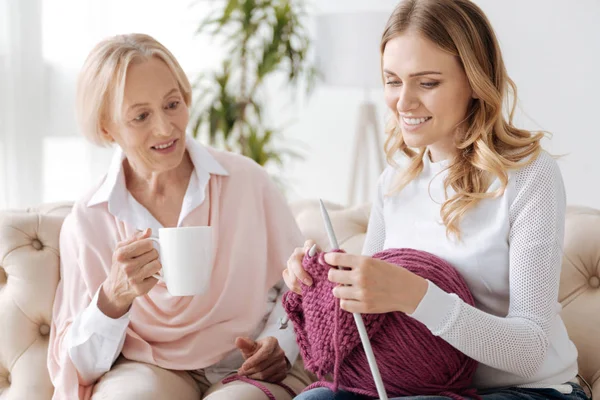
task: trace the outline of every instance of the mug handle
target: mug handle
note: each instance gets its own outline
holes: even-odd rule
[[[165,279],[163,274],[162,273],[162,268],[160,272],[159,270],[159,273],[154,274],[151,276],[157,279],[157,280],[165,282]],[[150,239],[155,242],[158,246],[160,249],[160,243],[158,238],[151,237],[148,239]]]

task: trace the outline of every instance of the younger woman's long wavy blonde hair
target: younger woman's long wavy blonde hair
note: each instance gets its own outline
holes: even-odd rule
[[[405,0],[396,7],[388,21],[383,34],[380,48],[382,57],[388,41],[408,31],[417,32],[447,52],[456,56],[462,65],[472,89],[477,98],[472,100],[465,118],[465,129],[461,129],[456,136],[457,156],[449,166],[444,186],[447,193],[450,186],[456,193],[444,202],[441,208],[441,216],[448,233],[460,237],[459,223],[466,212],[481,200],[502,195],[508,183],[508,170],[523,166],[535,159],[541,150],[540,140],[544,134],[540,132],[536,133],[516,128],[512,122],[516,104],[516,86],[507,74],[497,39],[487,18],[480,8],[469,0]],[[385,149],[388,163],[395,165],[393,158],[400,150],[411,160],[399,177],[391,193],[397,193],[420,174],[423,168],[423,158],[426,153],[424,148],[415,151],[406,145],[396,118],[392,118],[386,130]],[[488,189],[494,178],[498,178],[502,184],[498,190],[488,193]],[[505,100],[508,112],[506,117],[502,114]]]

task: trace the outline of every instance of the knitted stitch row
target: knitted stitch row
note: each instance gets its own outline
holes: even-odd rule
[[[324,253],[317,253],[314,257],[304,256],[303,267],[313,278],[313,286],[302,285],[302,296],[290,291],[285,294],[283,304],[296,332],[298,344],[307,369],[318,375],[320,381],[306,389],[322,386],[328,387],[335,391],[341,389],[369,397],[377,397],[377,392],[352,314],[339,309],[339,301],[331,294],[335,285],[327,279],[328,271],[332,267],[323,260]],[[478,364],[442,339],[433,335],[426,326],[401,312],[392,312],[384,314],[362,314],[387,394],[391,397],[422,395],[436,395],[459,399],[465,396],[477,398],[476,392],[470,388],[472,377]],[[455,293],[467,303],[473,306],[474,300],[466,284],[455,268],[445,261],[429,253],[412,249],[391,249],[376,254],[372,257],[400,266],[434,283],[447,293]],[[326,382],[325,376],[333,373],[333,383]]]

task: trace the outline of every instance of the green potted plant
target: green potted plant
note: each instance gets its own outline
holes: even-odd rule
[[[308,61],[307,55],[310,45],[310,38],[304,25],[305,13],[303,0],[225,0],[223,6],[201,21],[196,33],[221,38],[228,54],[218,71],[202,74],[194,83],[195,100],[191,118],[193,136],[204,139],[211,145],[237,152],[249,157],[264,166],[273,163],[281,165],[283,155],[299,156],[293,149],[278,146],[274,140],[280,131],[263,120],[262,116],[265,105],[260,99],[267,80],[277,74],[284,74],[286,83],[296,90],[301,82],[309,93],[313,87],[317,76],[315,67]]]

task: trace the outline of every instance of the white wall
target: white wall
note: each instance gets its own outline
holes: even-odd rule
[[[566,154],[559,162],[566,185],[569,204],[576,204],[600,207],[600,168],[597,157],[600,146],[600,131],[596,119],[600,102],[598,98],[600,91],[600,26],[600,0],[567,0],[474,0],[487,14],[499,38],[509,73],[517,85],[521,108],[529,118],[520,113],[518,125],[529,129],[546,130],[553,133],[552,139],[543,143],[552,154]],[[321,88],[313,96],[309,104],[298,111],[297,122],[289,128],[288,135],[312,144],[312,151],[305,163],[292,166],[291,178],[295,184],[295,195],[309,198],[318,196],[345,203],[348,182],[345,178],[352,162],[350,148],[354,131],[354,111],[362,98],[362,92],[348,89],[340,90]],[[392,10],[397,2],[393,0],[346,0],[342,2],[326,1],[318,3],[322,12]],[[380,100],[380,116],[383,122],[386,110]]]
[[[553,154],[567,154],[559,161],[565,180],[569,203],[600,207],[600,168],[594,162],[600,139],[594,116],[599,103],[596,97],[600,89],[600,27],[600,1],[596,0],[475,0],[488,15],[499,37],[509,73],[518,85],[521,107],[529,117],[520,114],[517,125],[531,129],[543,129],[555,134],[545,145]],[[75,135],[72,111],[72,93],[73,75],[92,43],[109,34],[133,31],[145,31],[154,35],[170,47],[187,71],[212,68],[220,57],[220,49],[207,41],[190,39],[198,14],[186,9],[188,2],[136,1],[120,2],[128,7],[117,6],[117,1],[111,0],[92,10],[96,23],[86,35],[75,34],[84,27],[71,21],[72,29],[67,24],[62,34],[49,39],[52,64],[58,68],[50,72],[47,92],[51,117],[48,130],[52,135]],[[289,189],[288,194],[291,199],[319,197],[344,204],[346,199],[357,108],[364,96],[361,90],[319,87],[309,99],[299,96],[295,103],[286,95],[269,95],[270,115],[276,124],[286,126],[286,143],[304,143],[306,160],[289,163],[284,172]],[[314,7],[315,12],[382,11],[391,12],[397,0],[319,0]],[[90,170],[76,180],[80,186],[99,176],[108,158],[105,152],[90,150],[95,161]],[[378,105],[379,117],[382,123],[386,115],[380,89],[369,93]],[[132,18],[138,10],[144,10],[144,19]],[[72,0],[46,0],[50,5]],[[63,40],[71,40],[71,45],[65,49]]]
[[[215,68],[222,56],[220,49],[209,38],[195,37],[194,33],[199,20],[218,4],[204,1],[196,2],[195,6],[191,0],[164,1],[160,0],[85,0],[43,0],[43,51],[46,64],[44,89],[39,92],[44,96],[46,108],[44,116],[43,141],[44,157],[42,166],[44,179],[42,198],[32,204],[15,204],[14,207],[30,206],[40,202],[71,200],[78,198],[89,186],[103,175],[111,158],[112,150],[97,147],[86,142],[78,133],[75,118],[75,85],[78,72],[88,53],[97,42],[111,35],[137,32],[150,34],[166,46],[175,56],[192,79],[198,70]],[[65,10],[69,10],[70,18],[64,18]]]
[[[518,1],[514,0],[499,2],[487,0],[479,2],[496,28],[505,55],[508,70],[518,86],[522,109],[532,118],[523,121],[526,128],[549,130],[554,136],[545,145],[554,154],[565,154],[564,158],[559,161],[567,189],[568,203],[600,207],[600,167],[597,163],[600,138],[596,117],[600,103],[598,96],[600,89],[600,36],[600,0],[558,1]]]

